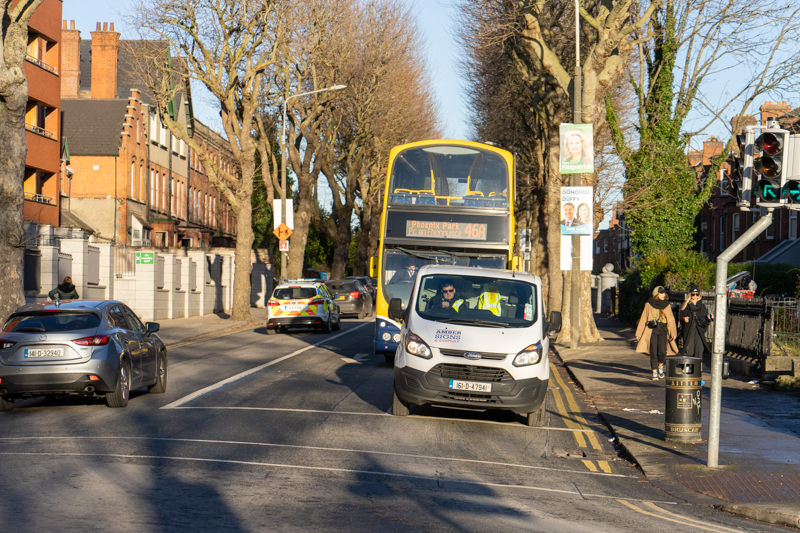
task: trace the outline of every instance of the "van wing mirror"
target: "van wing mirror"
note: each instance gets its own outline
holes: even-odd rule
[[[550,314],[550,320],[545,322],[545,335],[549,335],[551,333],[557,333],[561,330],[562,324],[562,317],[560,311],[552,311]]]
[[[404,311],[402,307],[402,300],[399,298],[392,298],[389,302],[388,312],[389,318],[393,320],[398,321],[402,319],[404,314]]]

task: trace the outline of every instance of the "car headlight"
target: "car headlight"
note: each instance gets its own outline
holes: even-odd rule
[[[513,365],[518,367],[523,366],[527,366],[539,363],[542,358],[543,348],[541,343],[537,342],[528,346],[516,355],[513,361]]]
[[[432,352],[428,345],[418,336],[408,331],[405,341],[405,348],[408,353],[427,359],[432,359]]]

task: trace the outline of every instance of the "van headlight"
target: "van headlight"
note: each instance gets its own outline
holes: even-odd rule
[[[541,343],[537,342],[528,346],[517,354],[513,361],[513,365],[519,367],[533,365],[539,363],[542,359],[543,348]]]
[[[428,359],[432,359],[432,352],[428,345],[418,336],[411,332],[408,332],[405,339],[405,348],[407,352],[413,355]]]

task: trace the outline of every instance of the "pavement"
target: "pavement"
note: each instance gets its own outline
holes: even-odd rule
[[[800,395],[772,390],[755,380],[733,376],[722,381],[718,468],[707,467],[707,448],[710,380],[708,359],[703,366],[701,443],[693,444],[665,440],[665,380],[652,381],[648,355],[635,353],[634,330],[615,319],[598,316],[594,317],[603,341],[574,348],[556,345],[554,349],[574,381],[585,393],[614,437],[619,451],[637,464],[646,477],[657,486],[674,497],[695,503],[708,505],[730,513],[774,524],[800,528]]]
[[[585,392],[587,401],[596,408],[601,419],[614,437],[618,452],[635,463],[652,483],[675,498],[706,505],[737,515],[778,525],[800,528],[800,395],[771,390],[754,380],[732,376],[723,381],[718,462],[719,468],[707,468],[708,401],[710,380],[707,361],[703,368],[702,443],[692,444],[667,441],[664,437],[665,380],[652,381],[648,356],[634,352],[633,329],[614,319],[596,315],[596,323],[603,340],[596,344],[580,346],[574,349],[558,345],[553,348],[575,383]],[[172,349],[192,342],[264,326],[267,310],[252,308],[250,320],[233,321],[225,313],[160,321],[159,337]]]

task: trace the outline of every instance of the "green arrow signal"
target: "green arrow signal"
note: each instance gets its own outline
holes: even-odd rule
[[[792,203],[800,203],[800,181],[788,181],[785,185],[785,190],[786,194],[789,198]]]
[[[767,200],[777,200],[778,196],[777,190],[775,186],[770,182],[762,179],[759,183],[759,195],[762,199]]]

